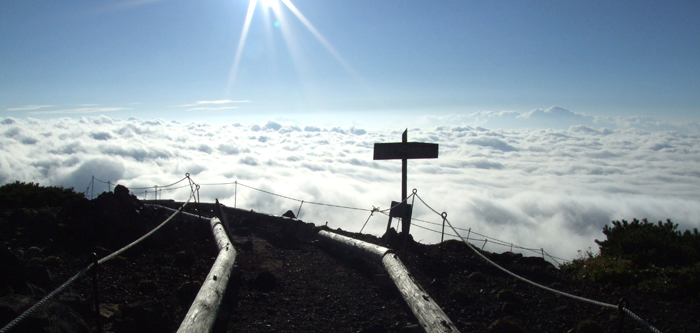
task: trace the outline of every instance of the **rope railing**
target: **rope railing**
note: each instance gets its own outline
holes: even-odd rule
[[[160,188],[165,188],[173,186],[185,180],[185,179],[189,179],[189,174],[186,175],[186,176],[179,180],[173,183],[166,185],[157,185],[146,187],[129,187],[129,189],[134,190],[139,190],[150,189],[155,187]],[[116,186],[121,184],[116,183],[113,183],[109,181],[104,181],[97,178],[93,179],[104,184],[110,184]]]
[[[483,241],[487,239],[490,243],[501,246],[510,248],[511,249],[519,249],[527,251],[538,254],[543,254],[555,261],[558,265],[562,265],[559,261],[567,262],[571,262],[571,260],[558,257],[552,255],[541,249],[528,248],[512,243],[507,242],[467,229],[456,227],[453,229],[459,230],[468,231],[475,235],[483,237],[482,239],[474,238],[470,237],[467,241],[471,240],[478,241]],[[434,225],[441,225],[441,224],[424,220],[412,218],[411,221],[411,225],[427,231],[434,232],[432,233],[442,234],[442,232],[437,230],[422,226],[413,222],[416,221],[422,222]],[[451,233],[445,232],[444,235],[453,237],[458,238],[458,236]]]
[[[82,277],[93,268],[95,264],[91,263],[69,279],[60,286],[48,294],[13,320],[0,329],[0,333],[6,333],[8,332],[22,321],[31,315],[44,304],[67,289],[72,284]],[[193,191],[189,198],[176,212],[171,215],[163,222],[146,234],[133,242],[125,246],[113,253],[97,261],[98,266],[107,262],[147,238],[160,229],[170,221],[194,198],[195,194]],[[192,183],[189,174],[183,179],[188,179]]]
[[[276,193],[258,188],[236,181],[232,182],[204,183],[198,184],[201,186],[210,186],[239,185],[253,190],[301,203],[297,216],[301,210],[301,205],[306,204],[325,206],[329,207],[370,212],[370,215],[359,232],[362,232],[369,221],[376,211],[385,215],[392,209],[404,203],[418,194],[416,189],[406,198],[394,206],[381,210],[377,206],[370,209],[339,205],[304,200]],[[487,238],[489,243],[498,245],[512,249],[517,249],[527,251],[545,256],[550,258],[559,265],[563,262],[571,262],[571,260],[551,255],[542,249],[529,248],[480,233],[470,229],[455,227],[455,229],[467,232],[479,236],[483,237],[483,239],[473,239],[476,241],[483,241]],[[443,224],[416,218],[411,219],[412,225],[424,230],[436,233],[442,233],[442,232],[415,224],[415,221],[438,226]],[[182,179],[169,185],[157,186],[159,189],[168,191],[182,188],[190,186],[190,184],[176,187],[167,188],[177,184],[187,178],[187,176]],[[154,187],[134,188],[129,189],[152,189]],[[459,237],[456,235],[446,233],[446,235],[453,237]],[[104,183],[108,183],[96,178],[94,179]],[[437,213],[434,209],[426,205],[428,208]]]
[[[370,215],[361,230],[363,230],[369,220],[376,211],[383,214],[404,203],[411,198],[417,198],[431,211],[442,218],[452,230],[454,234],[437,231],[417,224],[412,224],[419,228],[429,231],[458,238],[485,261],[507,274],[522,281],[544,290],[577,300],[604,307],[620,310],[654,333],[662,333],[657,329],[625,307],[621,305],[610,304],[563,292],[537,283],[520,276],[504,268],[491,260],[479,251],[467,240],[462,237],[458,230],[465,231],[485,238],[482,239],[471,238],[475,241],[484,241],[484,247],[489,240],[494,244],[540,253],[546,255],[559,264],[556,260],[569,261],[565,259],[551,256],[542,249],[527,248],[484,235],[468,229],[454,227],[444,213],[440,213],[429,205],[418,194],[415,188],[412,194],[396,205],[383,210],[376,207],[368,209],[338,205],[307,201],[282,195],[243,184],[237,181],[230,183],[195,184],[187,173],[185,177],[174,183],[162,186],[155,186],[155,188],[168,188],[188,179],[190,184],[165,190],[172,190],[189,186],[192,190],[189,199],[172,215],[162,223],[145,235],[130,244],[98,261],[98,264],[102,264],[117,256],[140,242],[151,235],[167,223],[178,213],[194,198],[198,203],[200,185],[213,186],[235,184],[271,195],[298,202],[316,205],[370,212]],[[39,307],[64,290],[71,284],[84,275],[92,268],[94,264],[90,264],[48,295],[0,330],[0,333],[7,332],[18,323],[32,313]],[[434,225],[443,225],[437,223],[419,219],[411,220]],[[112,184],[93,177],[90,185],[94,186],[94,180],[107,184]],[[154,187],[132,188],[133,189],[150,189]],[[89,186],[85,193],[91,188]]]
[[[662,333],[662,332],[622,305],[616,305],[602,302],[571,294],[554,289],[540,284],[520,276],[504,268],[491,260],[475,248],[458,233],[449,220],[445,219],[447,223],[454,233],[474,252],[490,264],[507,274],[522,281],[547,291],[584,302],[613,309],[621,309],[623,312],[646,328],[655,333]],[[435,213],[441,216],[443,216],[427,204],[417,193],[416,196],[424,205]]]
[[[244,184],[240,182],[236,182],[232,183],[227,183],[205,184],[201,185],[216,185],[235,184],[254,190],[275,196],[279,197],[298,202],[302,202],[308,204],[326,206],[345,209],[363,211],[371,212],[373,210],[371,209],[362,208],[330,204],[310,201],[294,198],[288,196],[282,195],[261,189],[257,188]]]

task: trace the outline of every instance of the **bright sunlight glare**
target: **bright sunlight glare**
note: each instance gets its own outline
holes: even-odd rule
[[[343,67],[352,75],[356,78],[360,78],[358,76],[346,61],[312,24],[299,10],[290,0],[260,0],[262,6],[267,9],[269,8],[276,12],[279,10],[279,2],[281,1],[304,25],[312,34]],[[234,59],[229,78],[227,92],[230,92],[236,77],[247,36],[254,11],[258,0],[249,0],[248,9]],[[279,28],[280,24],[279,21],[275,21],[274,26]]]
[[[253,15],[257,0],[250,0],[242,32],[239,41],[233,63],[229,78],[227,92],[231,90],[232,85],[235,80],[243,49],[247,36],[251,20]]]
[[[277,7],[278,3],[278,0],[260,0],[263,7],[266,8]]]

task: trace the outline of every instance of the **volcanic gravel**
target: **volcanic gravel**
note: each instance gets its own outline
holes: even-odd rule
[[[227,207],[224,212],[231,226],[231,241],[238,253],[235,266],[215,328],[217,332],[418,332],[416,320],[378,264],[317,241],[315,234],[321,228],[294,219],[271,216]],[[478,256],[463,243],[449,240],[441,245],[426,245],[392,234],[382,239],[373,236],[330,230],[394,249],[415,279],[441,307],[461,332],[617,332],[622,322],[618,311],[570,299],[535,287],[503,273]],[[177,217],[150,239],[99,267],[100,323],[106,332],[172,332],[178,328],[218,252],[207,221]],[[91,262],[91,251],[102,258],[126,243],[110,241],[115,232],[86,234],[87,239],[71,237],[60,229],[75,220],[71,214],[104,214],[105,207],[117,210],[106,215],[133,218],[149,226],[141,234],[170,216],[168,211],[137,202],[118,204],[120,198],[107,197],[80,204],[80,210],[60,213],[75,206],[19,213],[7,210],[0,217],[3,256],[13,256],[17,274],[3,273],[5,284],[0,291],[0,325],[4,325],[25,309]],[[508,253],[498,254],[483,252],[490,258],[513,272],[555,289],[609,303],[617,304],[623,296],[631,310],[664,332],[700,332],[698,295],[669,298],[629,291],[621,286],[593,284],[570,276],[540,258]],[[94,332],[97,325],[93,309],[93,282],[89,273],[56,299],[16,328],[13,332]],[[59,231],[49,235],[37,235],[20,222],[48,214],[52,215]],[[206,217],[213,216],[212,205],[187,205],[186,210]],[[628,317],[622,317],[625,332],[645,332],[644,328]],[[122,219],[119,228],[135,228],[134,224]]]

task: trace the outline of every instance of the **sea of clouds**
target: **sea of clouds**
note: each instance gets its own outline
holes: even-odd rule
[[[433,142],[440,145],[439,159],[410,160],[408,164],[409,193],[412,188],[438,212],[446,212],[453,225],[526,247],[543,248],[550,254],[569,259],[576,258],[578,250],[597,249],[594,239],[604,239],[601,229],[612,220],[642,218],[654,221],[670,218],[684,229],[700,227],[700,136],[676,131],[612,130],[576,125],[564,130],[491,130],[476,126],[440,126],[428,128],[408,128],[409,141]],[[184,177],[187,172],[200,186],[200,200],[211,203],[216,197],[224,204],[279,215],[290,209],[296,213],[301,203],[240,186],[212,184],[239,182],[246,185],[302,200],[370,209],[376,207],[386,210],[392,200],[400,200],[401,161],[373,161],[373,143],[401,141],[401,131],[369,130],[352,127],[320,127],[278,123],[240,124],[179,123],[162,120],[119,120],[100,116],[43,120],[7,118],[0,119],[0,183],[22,181],[75,188],[79,192],[85,191],[93,178],[136,188],[167,185]],[[304,204],[299,217],[306,221],[359,232],[370,212]],[[386,227],[388,217],[375,213],[363,231],[381,235]],[[434,222],[442,220],[416,199],[413,217]],[[425,243],[439,242],[441,234],[418,228],[412,228],[415,239]],[[165,199],[187,200],[189,188],[165,189],[159,193]],[[154,198],[154,190],[133,190],[139,198]],[[95,182],[95,195],[108,189],[108,185]],[[509,249],[488,243],[485,249],[500,252]],[[439,231],[439,225],[416,224]]]

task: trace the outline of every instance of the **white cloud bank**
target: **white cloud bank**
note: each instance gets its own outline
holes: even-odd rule
[[[494,130],[465,126],[444,126],[428,129],[409,129],[409,140],[440,143],[440,159],[409,161],[409,189],[416,188],[421,196],[438,211],[445,211],[455,225],[528,247],[541,248],[554,255],[573,259],[579,249],[597,248],[593,240],[604,238],[600,229],[614,219],[648,218],[653,221],[670,218],[685,228],[700,227],[700,136],[672,132],[649,132],[637,129],[621,130],[601,130],[579,125],[565,130]],[[264,124],[182,124],[160,120],[117,120],[101,116],[72,119],[34,120],[0,119],[0,182],[30,181],[85,190],[92,176],[131,187],[143,187],[169,184],[189,173],[197,183],[204,184],[238,181],[251,186],[308,201],[322,202],[370,209],[374,206],[385,208],[400,196],[401,163],[397,161],[372,161],[373,143],[400,141],[400,131],[369,131],[352,127],[325,128],[284,124],[271,121]],[[303,204],[301,219],[358,232],[370,213]],[[299,203],[252,190],[239,186],[236,200],[239,207],[277,214],[298,209]],[[220,200],[231,207],[234,203],[234,186],[203,185],[200,194],[202,201]],[[386,226],[387,217],[375,214],[364,231],[380,235]],[[439,218],[417,201],[413,217],[438,222]],[[426,242],[438,242],[440,235],[413,227],[414,238]],[[187,199],[187,189],[161,192],[163,198]],[[488,244],[487,249],[501,251],[506,249]],[[97,191],[107,190],[107,185],[97,183]]]
[[[599,116],[593,116],[568,110],[559,106],[554,106],[547,109],[537,109],[522,113],[515,111],[480,111],[470,114],[449,115],[441,116],[425,116],[422,120],[423,125],[438,126],[446,123],[468,125],[476,127],[481,126],[492,128],[506,128],[511,129],[538,128],[567,129],[572,126],[584,126],[601,130],[610,129],[639,129],[649,131],[675,131],[689,133],[700,133],[700,125],[696,122],[671,123],[660,121],[648,116],[619,116],[615,117]]]

